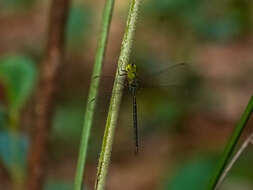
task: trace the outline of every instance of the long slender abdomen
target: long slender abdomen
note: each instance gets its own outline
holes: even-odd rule
[[[137,109],[136,96],[134,92],[133,95],[133,125],[134,129],[135,141],[135,154],[138,154],[139,150],[137,149],[139,149],[138,136],[138,129],[137,114]]]

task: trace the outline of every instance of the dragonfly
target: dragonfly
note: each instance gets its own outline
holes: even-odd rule
[[[139,77],[138,79],[137,69],[137,65],[133,63],[129,63],[128,65],[127,63],[125,70],[122,70],[123,73],[119,74],[121,75],[125,75],[126,77],[126,85],[132,97],[132,114],[134,134],[135,144],[135,150],[134,152],[136,156],[139,152],[139,141],[138,126],[137,107],[137,92],[138,92],[140,88]],[[154,74],[152,74],[152,77],[159,75],[165,72],[174,67],[183,66],[185,66],[185,63],[180,63],[178,64],[172,65],[168,68],[159,71]]]
[[[166,90],[169,94],[175,92],[174,90],[170,91],[171,87],[175,87],[177,88],[181,86],[183,81],[182,80],[185,75],[190,72],[181,72],[183,71],[187,71],[186,67],[189,64],[181,63],[171,64],[165,68],[154,71],[153,70],[159,66],[154,67],[154,65],[150,65],[149,68],[152,68],[152,71],[147,74],[145,74],[147,70],[140,66],[137,72],[137,65],[133,63],[128,63],[124,69],[117,68],[119,69],[117,71],[120,76],[125,76],[126,80],[120,85],[123,85],[130,95],[132,100],[132,117],[134,133],[134,152],[136,156],[139,152],[139,143],[138,122],[137,99],[137,95],[140,91],[143,92],[142,90],[149,90],[153,88],[157,90],[157,89],[161,89],[162,91]],[[105,87],[103,91],[106,95],[111,93],[111,88],[107,85],[111,86],[112,82],[113,82],[114,78],[113,76],[101,76],[101,81],[100,88]],[[97,104],[102,104],[106,103],[105,99],[109,97],[104,95],[99,98],[101,102]],[[149,62],[145,62],[147,66]],[[176,97],[179,97],[177,92]],[[99,109],[103,112],[104,109]],[[90,100],[94,102],[94,99]],[[141,73],[138,71],[143,71]],[[100,76],[95,76],[98,77]]]
[[[133,106],[133,124],[135,140],[135,154],[137,155],[139,151],[139,146],[138,129],[137,111],[137,106],[136,95],[138,88],[137,68],[136,64],[130,63],[132,64],[127,64],[125,71],[126,71],[127,81],[129,91],[132,96]]]

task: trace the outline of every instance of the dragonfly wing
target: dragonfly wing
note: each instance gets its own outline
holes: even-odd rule
[[[140,88],[165,88],[178,87],[180,86],[187,75],[188,73],[188,65],[184,63],[180,63],[178,64],[170,65],[165,68],[156,70],[152,73],[144,74],[143,77],[141,77],[139,81],[140,85]]]
[[[99,112],[106,112],[108,109],[109,104],[112,93],[113,86],[114,82],[114,77],[112,76],[101,76],[99,88],[99,94],[97,98],[96,96],[96,110]],[[128,91],[127,87],[127,83],[125,82],[121,84],[124,86],[124,91],[123,93],[125,93],[125,91]],[[95,99],[90,100],[93,101],[95,101]],[[120,92],[116,92],[114,93],[118,93]],[[97,78],[99,78],[98,76]]]

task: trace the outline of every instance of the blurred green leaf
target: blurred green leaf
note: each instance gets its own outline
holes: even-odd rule
[[[79,142],[79,139],[81,132],[83,121],[83,108],[82,104],[70,103],[66,103],[68,104],[63,104],[57,107],[56,110],[53,120],[53,134],[56,138],[60,138],[62,140],[71,144],[78,142]]]
[[[53,180],[51,179],[50,181],[46,183],[44,190],[73,190],[72,185],[69,181],[69,183],[65,181]],[[88,189],[84,187],[82,190],[86,190]]]
[[[197,0],[158,0],[154,1],[150,0],[145,7],[145,13],[149,15],[149,17],[156,18],[159,23],[159,20],[165,21],[167,22],[162,22],[169,25],[169,31],[175,31],[177,35],[181,35],[180,32],[185,33],[185,31],[193,32],[195,36],[201,39],[214,40],[218,40],[225,41],[233,39],[238,36],[244,34],[250,30],[251,22],[251,10],[252,2],[245,0],[233,0],[225,2],[218,1],[218,0],[210,2]]]
[[[156,12],[162,15],[163,16],[168,16],[173,14],[182,15],[186,13],[191,11],[197,7],[201,4],[201,0],[158,0],[154,1],[150,0],[149,3],[146,4],[146,11],[156,13]]]
[[[36,74],[35,62],[30,58],[26,56],[20,55],[10,55],[8,56],[4,56],[0,58],[0,81],[5,86],[8,102],[9,109],[17,111],[23,106],[31,93],[35,85],[37,73]]]
[[[194,19],[190,20],[192,21],[191,23],[196,33],[207,39],[217,40],[221,40],[224,41],[229,40],[239,35],[242,29],[241,25],[239,21],[235,15],[225,15],[217,19],[218,18],[213,18],[199,17],[199,20]]]
[[[3,129],[4,126],[6,126],[6,114],[3,106],[0,104],[0,130]]]
[[[91,9],[87,8],[89,7],[82,6],[78,5],[80,6],[75,6],[71,8],[70,13],[68,20],[67,29],[67,45],[73,48],[79,49],[80,46],[84,44],[85,35],[86,35],[90,28],[89,24],[90,25],[92,23],[91,18],[92,14],[91,13]]]
[[[6,166],[10,169],[13,165],[18,166],[21,168],[25,169],[26,165],[26,161],[28,148],[28,141],[27,136],[26,136],[22,134],[12,134],[6,131],[1,131],[0,134],[0,156]]]
[[[28,7],[33,5],[36,1],[37,0],[1,0],[0,3],[0,8],[4,10],[11,10],[15,9],[16,10],[22,8],[22,9],[24,8],[28,8]]]
[[[72,184],[70,183],[68,183],[64,181],[49,181],[51,182],[47,183],[44,189],[45,190],[72,190]]]
[[[204,190],[207,185],[210,179],[210,174],[212,174],[215,168],[217,159],[211,158],[198,158],[198,159],[190,161],[179,168],[176,173],[172,178],[165,186],[163,189],[174,190]]]

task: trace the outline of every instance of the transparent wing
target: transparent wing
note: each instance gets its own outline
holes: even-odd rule
[[[100,112],[106,112],[108,108],[110,100],[112,93],[113,86],[114,82],[114,76],[104,75],[101,76],[96,78],[100,78],[99,91],[98,97],[96,99],[97,108],[95,109],[98,110]],[[127,85],[124,81],[124,83],[120,84],[124,86],[124,94],[127,93]],[[93,100],[90,101],[94,101],[94,98]],[[118,93],[120,92],[115,92]]]
[[[149,68],[151,67],[145,68],[138,68],[138,81],[139,87],[138,85],[139,90],[147,89],[150,90],[154,90],[158,88],[161,89],[168,90],[176,92],[181,90],[184,87],[188,77],[190,73],[189,69],[189,65],[185,63],[179,63],[177,64],[170,64],[165,67],[161,68],[158,67],[154,68],[155,67]],[[108,97],[110,98],[112,91],[113,84],[114,80],[114,76],[101,76],[100,85],[100,91],[99,93],[101,97],[102,95],[102,99]],[[126,81],[122,84],[125,88],[124,93],[129,90],[128,89],[127,81]]]
[[[179,63],[177,64],[170,64],[162,68],[157,67],[147,68],[138,68],[138,80],[139,86],[137,91],[137,95],[141,97],[144,94],[153,94],[159,91],[161,93],[176,97],[184,97],[188,95],[191,90],[188,86],[188,83],[191,79],[191,71],[188,64],[184,63]],[[114,76],[101,76],[99,94],[98,100],[97,101],[99,106],[104,105],[108,106],[109,104],[110,98],[112,94],[112,89],[114,80]],[[126,80],[122,85],[124,86],[124,90],[123,94],[126,96],[132,96],[129,92]],[[103,110],[103,108],[98,108],[99,110]],[[118,91],[114,93],[119,93]]]
[[[151,79],[156,77],[163,76],[163,75],[168,76],[168,74],[176,73],[184,71],[187,69],[187,64],[185,63],[178,63],[176,64],[172,64],[168,65],[164,68],[149,68],[149,70],[147,68],[144,70],[149,71],[146,74],[144,72],[144,76],[147,78],[151,78]],[[151,69],[152,72],[150,72]]]
[[[177,63],[179,64],[175,64],[169,65],[164,68],[157,68],[153,69],[153,72],[149,72],[142,74],[139,78],[140,89],[145,88],[152,88],[150,89],[157,88],[162,88],[166,89],[167,88],[173,88],[177,89],[183,86],[184,80],[188,77],[189,73],[188,65],[185,63]]]

